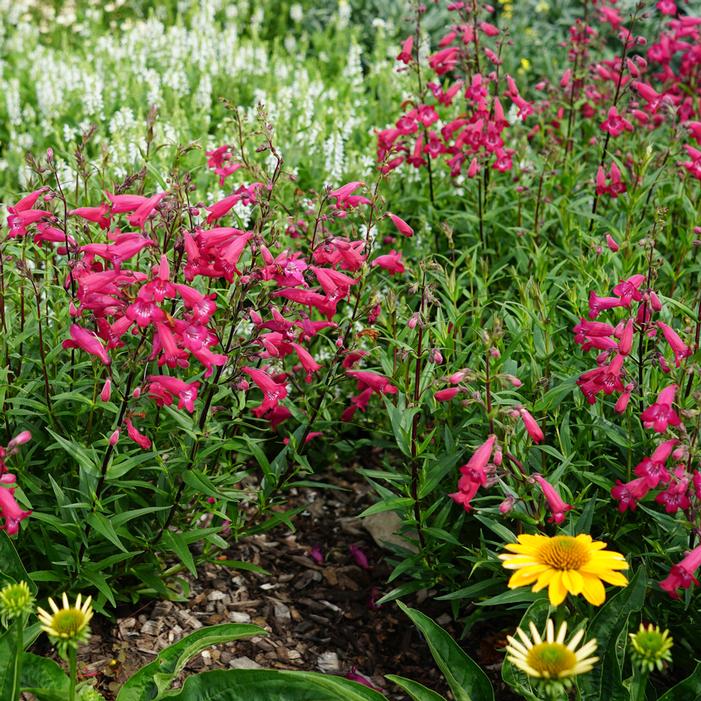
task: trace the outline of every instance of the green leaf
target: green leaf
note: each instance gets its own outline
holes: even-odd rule
[[[98,570],[96,566],[93,565],[84,567],[81,571],[82,577],[98,589],[98,590],[110,603],[114,607],[116,607],[116,603],[113,592],[105,576]]]
[[[583,676],[580,683],[581,701],[598,701],[603,698],[612,701],[628,701],[628,694],[622,682],[621,658],[624,651],[620,647],[620,641],[626,630],[629,616],[640,611],[644,605],[647,582],[646,569],[641,566],[630,581],[628,585],[611,598],[598,612],[591,621],[587,631],[587,639],[596,638],[602,661],[589,673]]]
[[[12,541],[5,531],[0,531],[0,561],[2,564],[0,571],[0,582],[9,578],[14,582],[26,581],[32,594],[36,595],[37,590],[36,586],[27,573]]]
[[[259,566],[249,562],[234,560],[217,560],[217,566],[228,567],[226,568],[236,569],[253,572],[257,574],[266,575],[270,575],[270,572]]]
[[[71,441],[61,436],[50,429],[46,429],[53,437],[58,445],[62,447],[67,454],[71,457],[86,471],[88,475],[95,476],[100,475],[100,469],[95,461],[86,448],[75,441]]]
[[[68,698],[69,678],[54,660],[29,653],[24,653],[22,660],[21,686],[24,691],[32,694],[40,701],[64,701]]]
[[[197,571],[193,556],[182,534],[166,530],[163,534],[162,540],[165,547],[176,555],[187,568],[193,576],[197,576]]]
[[[427,616],[416,610],[409,608],[400,602],[397,602],[402,611],[410,618],[424,636],[434,659],[441,670],[454,696],[457,701],[487,701],[494,698],[494,693],[490,682],[486,675],[476,663],[463,651],[446,631]]]
[[[10,701],[15,701],[17,696],[17,675],[15,665],[15,654],[16,644],[15,629],[13,628],[0,635],[0,699]]]
[[[88,515],[87,520],[91,527],[101,535],[115,545],[124,552],[128,552],[126,547],[122,543],[111,522],[103,515],[94,511]]]
[[[167,697],[175,701],[245,701],[387,701],[386,697],[380,693],[362,685],[340,677],[317,673],[268,670],[215,670],[196,675],[188,678],[180,691]],[[122,701],[121,692],[118,701]]]
[[[119,692],[116,701],[147,701],[159,698],[162,692],[166,690],[191,658],[210,646],[257,635],[263,636],[267,635],[266,631],[257,626],[245,624],[221,624],[198,630],[160,652],[155,660],[143,667],[126,682]],[[181,698],[200,698],[195,695]]]
[[[510,590],[480,602],[475,602],[480,606],[498,606],[506,604],[531,603],[542,599],[546,599],[548,595],[546,590],[535,593],[529,590],[518,588],[519,589]]]
[[[445,698],[436,692],[431,690],[419,683],[396,675],[385,675],[387,679],[393,682],[399,686],[410,696],[413,701],[445,701]]]
[[[701,663],[698,663],[691,675],[671,688],[658,699],[658,701],[680,701],[683,699],[697,699],[701,698]]]
[[[413,499],[409,497],[395,497],[397,498],[385,499],[372,505],[363,511],[359,516],[359,518],[363,518],[375,514],[392,510],[395,511],[401,511],[412,507],[414,503]]]

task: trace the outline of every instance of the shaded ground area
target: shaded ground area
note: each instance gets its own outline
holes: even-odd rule
[[[387,552],[378,547],[356,516],[373,501],[366,484],[335,476],[332,481],[343,490],[299,490],[290,501],[308,505],[295,521],[297,532],[281,529],[253,537],[232,547],[226,558],[253,563],[269,571],[269,575],[230,569],[214,564],[204,566],[197,580],[191,580],[188,602],[152,602],[120,616],[114,626],[105,620],[94,623],[92,643],[82,651],[82,670],[95,678],[98,688],[111,700],[120,686],[137,668],[153,660],[160,649],[203,626],[226,622],[253,623],[266,629],[269,635],[215,647],[194,658],[187,671],[194,672],[212,668],[241,668],[260,667],[314,671],[344,675],[355,669],[395,700],[407,698],[383,676],[392,673],[411,678],[450,697],[425,643],[409,621],[393,603],[378,607],[373,604],[382,594],[390,569],[384,560]],[[501,632],[477,631],[464,647],[492,675],[498,699],[514,699],[498,681],[501,654],[495,650],[505,644]],[[430,601],[433,592],[419,592],[404,601],[432,616],[455,636],[460,633],[460,625],[452,621],[448,607]],[[350,551],[351,545],[359,547],[368,559],[368,570],[358,565]],[[310,555],[314,546],[322,552],[325,560],[318,565]]]

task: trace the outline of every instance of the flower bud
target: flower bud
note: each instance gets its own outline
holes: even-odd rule
[[[29,588],[28,584],[24,580],[20,582],[6,585],[0,592],[0,619],[5,627],[8,627],[9,622],[17,618],[31,614],[33,610],[34,598]]]
[[[641,671],[649,673],[655,669],[662,670],[672,659],[670,650],[673,645],[673,641],[668,630],[661,631],[659,627],[650,623],[647,627],[641,623],[639,630],[633,634],[629,634],[631,647],[631,660]]]
[[[501,514],[506,514],[510,512],[513,508],[515,502],[515,498],[513,496],[509,496],[501,502],[498,508]]]

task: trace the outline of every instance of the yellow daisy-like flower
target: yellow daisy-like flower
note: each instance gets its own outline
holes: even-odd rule
[[[552,619],[547,619],[545,634],[542,638],[533,622],[529,623],[531,638],[519,628],[515,631],[520,640],[508,635],[506,651],[508,660],[531,677],[548,680],[563,680],[590,671],[599,658],[592,656],[597,647],[597,641],[593,639],[576,649],[584,636],[584,630],[580,629],[566,644],[567,622],[562,623],[556,636]]]
[[[36,610],[43,631],[48,634],[53,643],[76,645],[86,641],[89,634],[88,625],[93,615],[90,595],[83,601],[79,593],[74,606],[70,606],[65,592],[62,596],[62,608],[59,608],[50,597],[48,601],[52,614],[40,608]]]
[[[606,550],[606,543],[592,540],[591,536],[584,534],[574,536],[549,536],[523,534],[518,536],[518,544],[508,544],[504,547],[511,552],[499,556],[505,569],[516,570],[508,582],[510,589],[533,584],[532,591],[537,592],[548,586],[550,603],[555,607],[563,602],[568,592],[574,595],[582,594],[588,602],[596,606],[603,604],[606,596],[602,581],[617,586],[624,586],[629,582],[619,570],[628,569],[628,564],[622,554]]]

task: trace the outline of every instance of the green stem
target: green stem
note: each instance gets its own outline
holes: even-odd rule
[[[20,694],[20,688],[22,661],[24,650],[24,641],[23,636],[25,620],[25,616],[19,616],[16,621],[15,625],[16,629],[15,641],[16,645],[15,652],[15,656],[13,661],[12,680],[11,692],[10,697],[10,701],[18,701]]]
[[[634,672],[633,680],[631,685],[630,694],[630,701],[645,701],[647,684],[649,673],[647,670],[640,670],[636,668]]]
[[[77,678],[77,651],[74,646],[70,646],[69,651],[69,684],[70,682],[69,690],[68,701],[75,701],[75,693]]]

